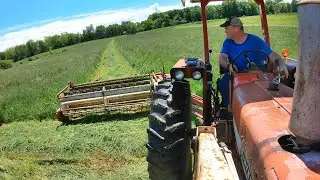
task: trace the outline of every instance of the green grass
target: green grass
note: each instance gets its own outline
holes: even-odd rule
[[[147,179],[146,149],[144,145],[147,140],[147,135],[145,130],[148,125],[147,114],[142,115],[90,117],[75,125],[61,126],[59,122],[53,121],[55,111],[58,106],[55,95],[70,81],[78,83],[99,79],[109,79],[147,73],[152,70],[159,71],[163,64],[168,71],[178,59],[190,56],[203,57],[201,24],[194,23],[179,26],[153,30],[133,35],[89,42],[64,48],[41,54],[33,57],[33,61],[23,60],[21,65],[18,61],[12,69],[0,71],[0,105],[0,121],[11,122],[0,127],[0,179],[106,179],[111,180],[126,179],[130,180],[141,179]],[[296,14],[287,14],[283,15],[272,15],[269,20],[272,48],[280,53],[283,48],[288,48],[291,53],[291,57],[297,57],[297,39]],[[217,59],[221,45],[225,37],[224,30],[216,26],[224,20],[218,20],[209,22],[210,46],[214,51],[210,61],[214,66],[214,74],[217,78]],[[258,17],[242,17],[247,31],[261,36],[261,29],[258,25],[260,21]],[[193,90],[201,95],[201,87],[193,82]],[[35,120],[50,118],[41,122]],[[287,26],[282,26],[285,22]]]
[[[297,26],[298,21],[296,13],[287,13],[283,14],[278,14],[268,15],[267,18],[269,26]],[[241,20],[244,24],[244,26],[257,25],[260,27],[260,16],[248,16],[244,17],[240,17]],[[210,26],[211,25],[215,25],[217,26],[225,22],[225,19],[218,19],[216,20],[211,20],[208,22]]]
[[[141,73],[147,73],[152,70],[157,71],[161,70],[161,67],[164,65],[167,72],[169,72],[170,68],[175,64],[177,60],[186,57],[203,57],[202,24],[187,24],[179,26],[153,30],[147,32],[139,33],[133,36],[125,36],[117,37],[115,42],[118,49],[136,70]],[[291,26],[292,25],[297,24],[296,14],[288,14],[284,15],[271,15],[269,22],[269,24],[282,24],[287,17],[290,26],[273,26],[269,27],[271,40],[271,45],[272,49],[281,54],[282,49],[287,48],[291,52],[290,56],[295,58],[297,55],[297,27]],[[218,58],[222,43],[225,38],[224,29],[214,25],[222,24],[223,20],[216,20],[209,23],[209,45],[213,52],[211,58],[211,64],[213,64],[214,76],[218,78]],[[252,25],[245,26],[245,31],[251,33],[258,35],[262,38],[262,31],[260,26],[256,26],[261,23],[259,17],[255,16],[251,17],[246,17],[242,18],[245,23],[254,24]],[[194,91],[201,96],[201,89],[200,85],[193,85]]]
[[[111,179],[147,179],[146,149],[144,145],[147,139],[147,135],[145,130],[148,124],[146,113],[141,115],[126,115],[90,117],[84,120],[79,121],[78,125],[60,126],[62,123],[55,121],[41,121],[13,122],[0,127],[0,179]],[[124,59],[121,54],[115,47],[112,39],[108,40],[94,41],[86,47],[92,52],[87,51],[88,56],[94,56],[94,67],[95,71],[85,74],[87,81],[99,79],[110,79],[135,75],[135,70]],[[98,53],[102,55],[97,58],[96,52],[92,50],[98,46],[93,43],[100,43]],[[20,67],[27,66],[37,61],[24,60],[28,63],[19,64]],[[64,52],[69,52],[78,59],[77,51],[68,50]],[[51,60],[38,58],[38,62]],[[73,47],[81,51],[85,50],[78,47]],[[53,97],[56,102],[55,93]],[[65,84],[61,88],[55,91],[58,92]],[[55,54],[59,55],[59,51]]]
[[[125,60],[115,46],[114,40],[111,40],[108,44],[104,50],[102,55],[101,58],[100,64],[93,78],[93,80],[108,80],[118,78],[120,78],[137,75],[136,71],[130,66],[129,62]]]
[[[57,101],[56,94],[70,81],[75,83],[86,82],[90,80],[90,76],[95,73],[96,68],[100,61],[100,55],[109,40],[105,38],[105,40],[94,41],[63,48],[67,51],[57,50],[40,55],[37,55],[38,59],[32,57],[34,61],[22,60],[23,64],[17,63],[15,67],[5,70],[0,70],[0,123],[5,122],[22,121],[34,119],[39,119],[54,118],[58,103]]]
[[[106,116],[99,122],[88,124],[84,124],[65,126],[59,126],[61,123],[54,121],[45,121],[41,123],[34,121],[12,123],[1,127],[0,136],[0,179],[65,179],[83,178],[86,179],[118,179],[115,177],[124,177],[124,179],[146,179],[147,174],[145,161],[146,149],[144,145],[146,138],[146,133],[141,129],[145,129],[147,122],[145,117],[135,116],[135,120],[129,120],[133,117],[123,116],[111,118]]]

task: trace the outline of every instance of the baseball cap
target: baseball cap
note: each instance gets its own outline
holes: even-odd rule
[[[221,24],[220,27],[227,27],[231,25],[233,26],[237,26],[242,27],[243,25],[242,21],[237,17],[231,16],[233,17],[228,18],[225,23]]]

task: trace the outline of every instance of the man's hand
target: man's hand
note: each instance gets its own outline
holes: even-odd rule
[[[287,79],[289,75],[289,73],[286,66],[285,65],[283,66],[280,65],[280,73],[284,75],[285,75],[285,79]]]
[[[272,52],[269,56],[270,60],[272,64],[273,70],[274,75],[277,76],[278,66],[279,68],[280,74],[284,75],[286,79],[288,78],[289,74],[286,66],[285,61],[280,55],[275,52]],[[279,64],[275,64],[276,60],[278,60]]]
[[[233,64],[229,64],[228,69],[229,69],[229,73],[233,75],[233,76],[238,72],[238,68]]]
[[[238,72],[238,68],[234,65],[232,66],[234,67],[233,69],[231,65],[228,61],[228,56],[225,54],[221,53],[219,57],[219,61],[220,67],[221,65],[224,69],[228,70],[229,73],[233,75],[234,75]]]
[[[221,65],[224,69],[228,70],[228,63],[229,65],[228,60],[228,56],[225,54],[221,53],[219,57],[219,61],[220,67]]]

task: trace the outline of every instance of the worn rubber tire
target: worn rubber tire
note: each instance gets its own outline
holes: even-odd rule
[[[147,157],[149,177],[152,180],[187,180],[192,178],[192,168],[190,150],[190,138],[188,135],[188,131],[191,127],[191,99],[190,86],[187,81],[171,81],[170,79],[166,79],[158,85],[153,93],[150,115],[149,116],[148,141],[147,145],[148,151]]]

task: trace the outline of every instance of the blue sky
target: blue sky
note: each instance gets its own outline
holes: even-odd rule
[[[147,7],[153,4],[157,3],[162,6],[175,5],[181,2],[178,0],[166,0],[162,1],[156,0],[137,0],[133,1],[129,0],[118,0],[114,1],[106,0],[65,0],[57,0],[53,1],[43,0],[30,0],[26,1],[16,0],[0,0],[0,5],[1,9],[0,13],[1,17],[0,26],[0,31],[7,28],[37,21],[41,21],[53,19],[59,19],[65,17],[69,17],[74,15],[92,13],[104,10],[114,10],[128,8],[140,8]]]
[[[56,0],[52,1],[44,0],[0,0],[0,51],[3,51],[8,48],[17,45],[26,43],[29,39],[36,40],[40,40],[46,38],[44,37],[66,32],[73,33],[81,33],[84,28],[92,23],[93,26],[104,25],[105,26],[123,21],[139,22],[145,20],[151,14],[155,12],[162,12],[174,9],[182,9],[181,0],[117,0],[113,1],[109,0]],[[187,1],[186,6],[188,7],[200,4],[192,4]],[[291,0],[283,0],[286,2],[291,2]],[[216,2],[209,4],[217,4]]]
[[[118,0],[114,1],[106,0],[57,0],[53,1],[43,0],[27,0],[23,1],[19,0],[0,0],[0,52],[10,47],[24,43],[31,39],[34,40],[40,40],[46,38],[44,37],[66,32],[75,33],[81,33],[84,28],[92,23],[93,26],[102,25],[108,25],[125,21],[139,22],[145,20],[151,14],[155,12],[162,12],[174,9],[182,9],[181,0],[137,0],[133,1],[129,0]],[[193,6],[189,2],[187,6]]]

